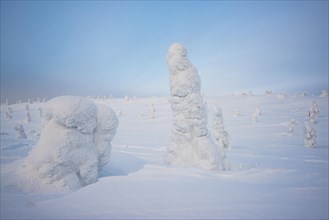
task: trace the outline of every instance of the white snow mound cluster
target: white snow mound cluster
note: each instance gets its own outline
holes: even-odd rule
[[[60,96],[49,101],[46,106],[45,115],[40,138],[38,142],[31,151],[20,167],[17,172],[21,187],[25,191],[29,192],[50,193],[74,191],[86,185],[96,182],[98,179],[99,170],[109,161],[111,150],[111,141],[115,135],[118,124],[118,118],[112,109],[104,105],[97,104],[85,98],[70,96]]]
[[[195,166],[207,169],[218,169],[219,167],[220,155],[216,146],[210,137],[207,127],[207,113],[200,91],[201,84],[197,69],[191,64],[187,56],[187,50],[180,44],[176,43],[170,46],[167,57],[167,63],[169,71],[170,90],[171,94],[170,102],[173,115],[173,125],[171,138],[171,142],[167,150],[166,163],[171,165],[186,166]]]

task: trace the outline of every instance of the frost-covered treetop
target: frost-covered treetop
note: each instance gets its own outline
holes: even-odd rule
[[[200,89],[200,84],[201,84],[197,69],[192,65],[187,56],[187,49],[182,45],[178,43],[173,43],[170,47],[168,51],[167,58],[167,63],[169,71],[170,77],[169,75],[170,81],[170,90],[172,96],[184,97],[188,95],[197,93]]]
[[[187,54],[187,49],[182,45],[178,43],[175,43],[171,45],[168,51],[167,60],[168,65],[170,70],[173,70],[174,73],[177,73],[178,71],[182,71],[186,69],[191,66],[191,64],[188,59]]]
[[[57,121],[56,122],[66,127],[72,128],[76,128],[83,133],[92,133],[96,127],[97,122],[96,119],[97,109],[93,102],[89,100],[85,99],[81,97],[67,96],[60,96],[62,97],[57,97],[47,104],[46,109],[46,120],[50,121],[49,120],[53,118]]]
[[[167,59],[169,60],[172,56],[174,56],[178,55],[183,57],[187,57],[187,49],[181,44],[177,43],[173,43],[170,47],[168,51],[168,55]]]

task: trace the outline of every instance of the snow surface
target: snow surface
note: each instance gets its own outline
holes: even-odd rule
[[[19,161],[24,158],[40,138],[41,122],[39,108],[45,109],[45,103],[30,103],[31,123],[24,122],[26,112],[24,103],[7,106],[1,104],[1,219],[14,218],[50,218],[61,219],[74,218],[78,219],[113,218],[144,219],[148,218],[229,219],[328,219],[328,97],[321,98],[309,96],[297,97],[278,95],[256,96],[229,96],[207,97],[208,106],[219,106],[222,110],[226,129],[230,136],[230,149],[224,151],[232,169],[224,171],[215,171],[164,165],[164,156],[170,140],[172,115],[167,97],[158,97],[127,99],[98,99],[93,101],[110,106],[116,113],[121,112],[119,117],[120,123],[115,137],[112,142],[112,153],[109,163],[102,169],[98,182],[91,184],[71,193],[61,193],[48,195],[24,193],[18,189],[16,184],[7,180],[11,172],[19,165]],[[304,147],[304,123],[307,119],[309,109],[314,99],[318,103],[319,115],[314,127],[317,133],[316,148]],[[14,128],[16,124],[23,124],[27,139],[16,139],[16,132]],[[253,123],[251,116],[257,106],[262,110],[257,123]],[[156,111],[156,118],[150,117],[150,106],[152,102]],[[12,110],[13,120],[5,117],[9,106]],[[210,133],[213,120],[212,113],[208,115]],[[290,130],[292,118],[294,121],[294,130]],[[237,111],[241,114],[233,114]]]

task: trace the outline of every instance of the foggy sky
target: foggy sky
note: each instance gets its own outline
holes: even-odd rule
[[[188,49],[190,61],[198,68],[202,83],[202,90],[208,95],[220,95],[234,92],[251,91],[257,94],[269,89],[278,92],[295,93],[305,91],[318,95],[324,89],[328,90],[328,1],[191,1],[141,1],[24,1],[1,1],[1,100],[8,99],[13,100],[42,97],[48,98],[60,95],[91,95],[138,96],[169,95],[168,73],[166,63],[167,50],[172,43],[181,43]]]

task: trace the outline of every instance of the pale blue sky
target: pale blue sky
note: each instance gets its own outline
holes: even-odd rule
[[[9,98],[14,100],[41,97],[50,97],[67,94],[74,95],[89,95],[140,96],[169,95],[168,73],[165,59],[168,47],[175,42],[182,43],[188,49],[191,62],[198,68],[202,83],[202,90],[209,95],[220,95],[234,92],[251,91],[259,94],[268,89],[278,92],[298,93],[305,90],[318,95],[324,89],[328,89],[328,1],[165,1],[1,1],[1,99]]]

